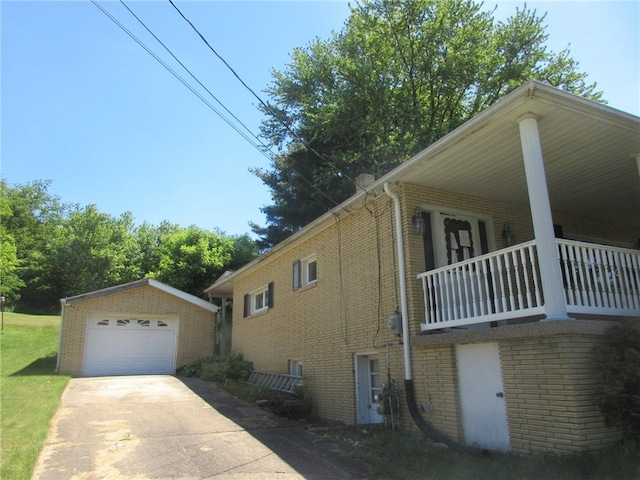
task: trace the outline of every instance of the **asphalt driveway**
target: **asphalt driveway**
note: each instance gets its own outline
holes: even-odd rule
[[[71,380],[62,397],[60,406],[52,421],[50,431],[34,471],[33,480],[177,479],[204,479],[213,478],[236,479],[350,479],[365,478],[362,466],[347,457],[330,444],[318,443],[315,435],[293,422],[239,401],[211,383],[195,379],[180,379],[170,376],[128,376],[114,377],[77,378]]]

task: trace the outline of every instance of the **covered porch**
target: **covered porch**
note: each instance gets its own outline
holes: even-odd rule
[[[423,290],[424,320],[420,322],[422,331],[501,322],[520,322],[530,320],[564,320],[574,318],[640,317],[640,118],[536,82],[529,82],[398,168],[392,177],[398,181],[477,200],[479,211],[489,212],[483,199],[505,206],[504,210],[487,216],[485,227],[498,238],[503,219],[512,206],[526,206],[530,217],[520,223],[529,225],[516,232],[519,243],[489,239],[487,250],[477,248],[471,258],[454,258],[416,273]],[[408,201],[405,206],[407,217],[424,208]],[[558,235],[557,227],[567,218],[571,219],[570,230]]]

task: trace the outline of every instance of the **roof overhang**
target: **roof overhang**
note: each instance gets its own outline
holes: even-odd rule
[[[640,118],[536,81],[531,80],[376,181],[368,189],[368,194],[382,194],[384,183],[398,184],[403,182],[511,203],[529,204],[518,120],[523,115],[533,115],[537,118],[551,204],[554,210],[571,214],[640,226],[640,184],[638,158],[640,154]],[[305,240],[361,206],[367,192],[361,191],[240,269],[216,282],[217,288],[233,291],[233,281],[258,265],[275,257],[292,246]]]
[[[233,290],[232,285],[227,283],[226,280],[235,272],[231,271],[225,271],[211,286],[204,290],[204,292],[211,297],[231,298],[233,294]]]
[[[634,116],[537,82],[530,82],[513,92],[502,100],[383,177],[380,182],[406,182],[504,202],[529,203],[518,123],[520,116],[531,114],[537,119],[551,205],[555,211],[604,220],[640,226],[640,179],[638,169],[638,156],[640,152],[640,119]]]

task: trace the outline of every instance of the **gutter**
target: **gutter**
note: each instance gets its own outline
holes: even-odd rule
[[[432,426],[422,417],[415,399],[415,393],[411,369],[410,337],[406,288],[405,263],[400,202],[399,198],[392,190],[389,182],[385,182],[383,187],[384,191],[392,200],[394,205],[396,237],[399,271],[398,271],[401,301],[402,329],[402,341],[404,353],[405,375],[404,383],[407,406],[414,422],[422,433],[429,439],[446,444],[451,449],[465,453],[481,453],[481,449],[461,444],[453,440]]]

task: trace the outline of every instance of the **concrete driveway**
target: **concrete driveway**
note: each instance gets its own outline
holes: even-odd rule
[[[314,442],[315,436],[290,420],[275,416],[256,407],[238,401],[211,383],[193,379],[180,379],[168,376],[72,378],[62,397],[61,405],[53,419],[49,434],[34,470],[33,479],[45,480],[168,479],[198,479],[213,478],[236,479],[349,479],[364,478],[362,467],[329,445]]]

